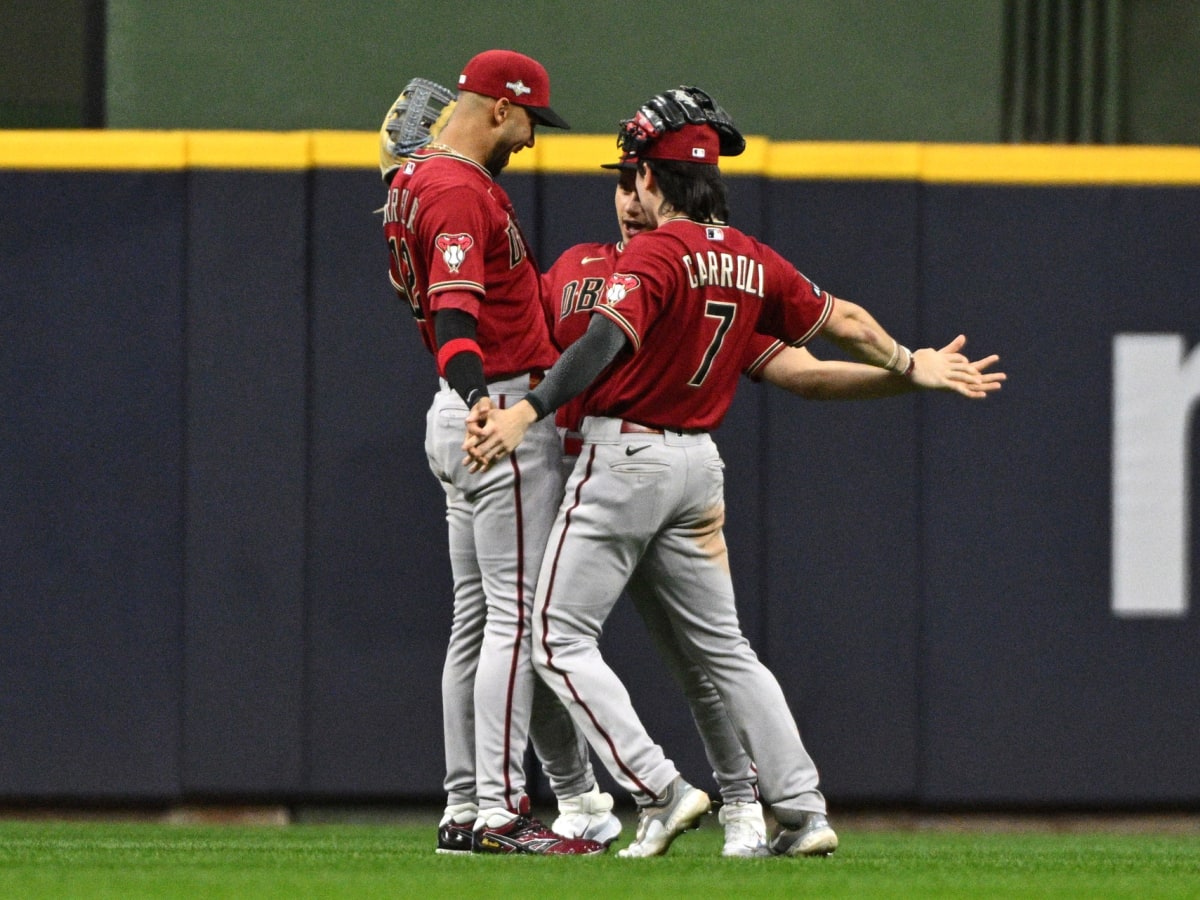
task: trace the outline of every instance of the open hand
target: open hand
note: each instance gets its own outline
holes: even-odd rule
[[[922,388],[953,391],[971,399],[980,399],[1001,388],[1007,376],[1002,372],[985,372],[999,360],[999,356],[995,354],[971,362],[961,351],[967,340],[965,335],[960,334],[941,349],[925,348],[914,351],[913,383]]]

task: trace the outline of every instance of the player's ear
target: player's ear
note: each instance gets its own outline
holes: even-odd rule
[[[643,190],[653,192],[657,190],[657,183],[653,171],[650,166],[643,161],[638,163],[637,178],[637,182],[640,182]]]
[[[498,98],[492,106],[492,114],[495,124],[503,124],[507,119],[511,111],[511,102],[506,98]]]

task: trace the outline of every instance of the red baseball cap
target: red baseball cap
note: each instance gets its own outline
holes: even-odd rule
[[[514,51],[498,49],[481,52],[468,62],[458,80],[458,89],[494,98],[505,98],[527,109],[535,121],[546,126],[569,130],[569,124],[549,107],[550,93],[549,78],[545,68],[536,60]]]
[[[716,130],[707,125],[686,124],[680,129],[663,133],[653,139],[640,155],[644,159],[654,159],[671,160],[714,165],[718,164],[720,145],[719,135]]]

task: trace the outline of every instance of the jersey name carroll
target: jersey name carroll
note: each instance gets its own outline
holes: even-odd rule
[[[764,268],[762,263],[743,255],[724,252],[709,251],[705,253],[697,252],[680,257],[687,274],[691,288],[710,286],[735,289],[760,298],[764,297]]]

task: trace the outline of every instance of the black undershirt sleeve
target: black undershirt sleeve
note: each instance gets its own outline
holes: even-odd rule
[[[626,335],[611,319],[603,315],[592,315],[588,328],[580,339],[567,348],[539,385],[525,397],[541,419],[585,390],[615,358],[626,345]]]
[[[454,355],[445,363],[444,376],[450,387],[460,395],[469,408],[482,397],[488,395],[482,358],[474,352],[462,352]],[[462,310],[450,308],[439,311],[435,316],[435,333],[438,346],[444,346],[448,341],[461,338],[475,340],[477,323],[475,318]]]

